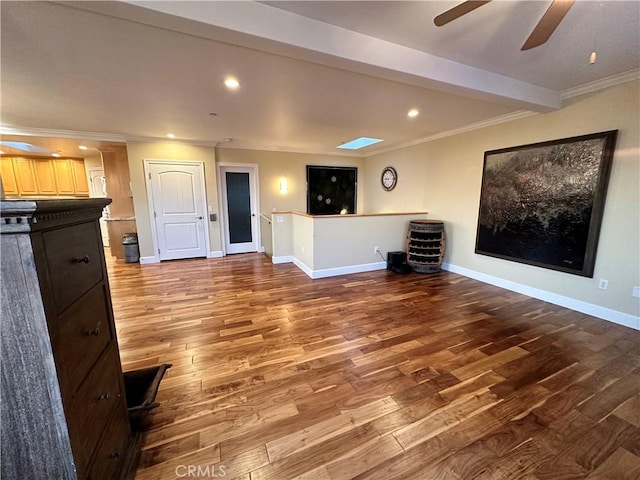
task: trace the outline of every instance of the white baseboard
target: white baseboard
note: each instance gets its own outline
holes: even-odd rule
[[[387,266],[386,262],[375,262],[375,263],[355,265],[318,270],[314,270],[311,278],[315,279],[324,278],[349,274],[365,272],[377,270],[385,270]]]
[[[271,257],[273,265],[274,264],[290,263],[294,262],[294,257],[290,255],[286,256],[273,256]]]
[[[386,262],[378,262],[367,264],[363,264],[317,270],[313,270],[296,258],[293,258],[293,263],[312,279],[317,279],[343,275],[357,273],[386,269],[387,265]]]
[[[159,263],[160,261],[159,257],[157,256],[149,256],[147,257],[140,257],[139,262],[139,263],[143,265],[146,264],[150,264]]]
[[[583,313],[634,329],[640,330],[640,316],[636,316],[608,308],[593,304],[540,289],[497,277],[454,265],[443,263],[442,269],[484,282],[493,285],[573,310]]]
[[[313,270],[311,270],[308,266],[298,259],[294,257],[293,258],[293,263],[300,269],[308,276],[313,279]]]
[[[207,258],[222,258],[224,255],[222,251],[221,250],[219,251],[209,251],[207,254]]]

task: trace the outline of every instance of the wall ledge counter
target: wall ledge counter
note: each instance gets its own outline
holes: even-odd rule
[[[287,263],[292,262],[313,279],[360,272],[385,269],[387,252],[404,250],[407,229],[410,221],[417,219],[426,219],[428,212],[390,212],[359,214],[331,215],[314,215],[298,212],[272,212],[272,227],[273,263]]]
[[[272,217],[276,215],[298,215],[306,217],[315,218],[345,218],[364,217],[387,216],[405,216],[410,215],[423,216],[429,213],[425,211],[413,212],[387,212],[375,213],[353,214],[331,215],[316,215],[295,211],[272,211]]]

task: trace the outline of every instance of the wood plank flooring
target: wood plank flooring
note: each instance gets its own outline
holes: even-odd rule
[[[174,364],[162,382],[157,399],[161,405],[146,419],[143,450],[135,479],[220,478],[292,480],[297,479],[571,479],[640,479],[640,332],[449,273],[396,275],[385,270],[312,281],[292,264],[274,265],[261,253],[206,260],[177,261],[145,266],[109,261],[109,275],[124,370],[164,363]]]

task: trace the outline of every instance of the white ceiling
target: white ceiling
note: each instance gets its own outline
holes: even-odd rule
[[[1,2],[1,79],[3,139],[12,134],[32,134],[32,143],[46,143],[45,137],[63,137],[99,141],[151,140],[172,131],[179,141],[227,147],[337,153],[336,145],[362,135],[383,138],[384,142],[357,152],[361,156],[520,115],[560,108],[564,97],[575,88],[637,77],[640,66],[640,1],[577,2],[545,45],[522,53],[520,48],[550,2],[546,1],[520,2],[494,1],[443,27],[434,27],[433,18],[458,2],[213,2],[165,1],[161,2]],[[239,91],[228,91],[221,82],[230,74],[241,82]],[[589,55],[594,48],[599,52],[596,65],[589,65]],[[412,120],[405,115],[410,108],[420,109],[420,115]]]

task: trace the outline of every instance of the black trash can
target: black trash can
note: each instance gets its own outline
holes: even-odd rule
[[[123,236],[122,242],[124,254],[124,259],[125,263],[138,263],[140,258],[139,253],[139,248],[138,244],[137,233],[125,233]]]

